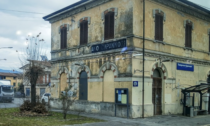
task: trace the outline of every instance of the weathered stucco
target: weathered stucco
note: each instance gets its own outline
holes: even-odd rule
[[[142,1],[138,0],[113,0],[81,12],[52,23],[52,74],[52,85],[51,92],[53,98],[59,98],[60,86],[62,83],[74,85],[74,90],[79,92],[79,75],[82,70],[88,72],[88,101],[77,101],[72,108],[74,110],[83,110],[87,112],[114,115],[114,88],[129,88],[130,117],[134,118],[141,117],[142,109],[142,56],[134,56],[142,52],[143,42],[143,18]],[[146,0],[146,26],[145,33],[146,37],[145,46],[145,110],[145,117],[154,116],[154,106],[152,100],[152,95],[153,73],[154,69],[160,70],[162,81],[162,114],[181,114],[183,106],[180,101],[183,97],[181,89],[198,84],[202,82],[206,82],[210,69],[209,43],[208,32],[210,25],[207,21],[180,11],[168,6],[161,4],[155,0]],[[101,13],[110,8],[117,8],[117,14],[115,17],[114,39],[104,41],[104,21]],[[128,48],[125,53],[118,49],[95,53],[91,53],[91,45],[115,41],[123,38],[126,39]],[[164,38],[163,42],[154,40],[155,24],[153,14],[153,9],[160,9],[166,16],[164,23]],[[88,27],[88,44],[80,46],[78,21],[84,17],[90,17],[90,23]],[[192,32],[192,49],[185,48],[185,33],[184,20],[190,20],[194,23],[194,28]],[[68,39],[67,49],[60,50],[60,40],[59,27],[64,24],[69,24]],[[177,70],[176,66],[177,62],[190,64],[194,64],[194,72],[184,71]],[[126,117],[126,107],[118,107],[116,111],[120,111],[117,115],[121,117]],[[53,108],[61,106],[58,100],[54,99],[52,103]],[[159,59],[169,59],[172,61],[161,63]],[[139,81],[138,87],[133,87],[133,81]],[[199,100],[199,95],[196,95],[195,105]],[[67,76],[60,80],[62,72]],[[83,64],[84,66],[78,66],[74,64]]]

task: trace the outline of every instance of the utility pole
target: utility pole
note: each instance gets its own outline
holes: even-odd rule
[[[145,0],[143,0],[143,73],[142,88],[142,118],[144,118],[144,75],[145,77],[144,73],[145,69],[144,71],[145,59]]]

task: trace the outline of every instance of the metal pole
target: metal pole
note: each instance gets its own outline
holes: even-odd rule
[[[144,118],[144,73],[145,69],[144,71],[145,57],[145,0],[143,0],[143,74],[142,89],[142,118]]]

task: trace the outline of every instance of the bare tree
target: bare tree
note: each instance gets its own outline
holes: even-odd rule
[[[76,96],[76,91],[72,91],[72,85],[70,85],[69,88],[65,88],[65,90],[61,92],[60,99],[62,102],[63,117],[65,120],[66,118],[67,112],[69,111],[70,107],[75,101],[77,97]]]
[[[41,34],[40,32],[36,37],[32,36],[28,36],[26,39],[26,42],[27,46],[25,50],[26,51],[18,52],[20,53],[19,58],[20,61],[22,66],[26,66],[22,69],[24,69],[24,73],[23,78],[24,83],[29,84],[30,82],[31,90],[31,102],[34,107],[36,104],[36,84],[39,76],[41,76],[44,72],[44,67],[42,67],[46,62],[40,60],[40,56],[43,55],[42,47],[43,45],[44,39],[41,39],[39,38]]]

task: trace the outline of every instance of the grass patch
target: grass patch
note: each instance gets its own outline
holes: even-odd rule
[[[79,119],[77,115],[73,115],[69,114],[68,113],[67,118],[65,121],[63,118],[63,113],[51,112],[52,116],[33,117],[21,116],[15,116],[14,112],[15,113],[19,112],[19,108],[9,108],[7,109],[0,109],[0,126],[55,126],[66,125],[79,124],[88,123],[99,122],[103,122],[102,120],[94,119],[93,118],[89,118],[81,116],[80,115]]]

